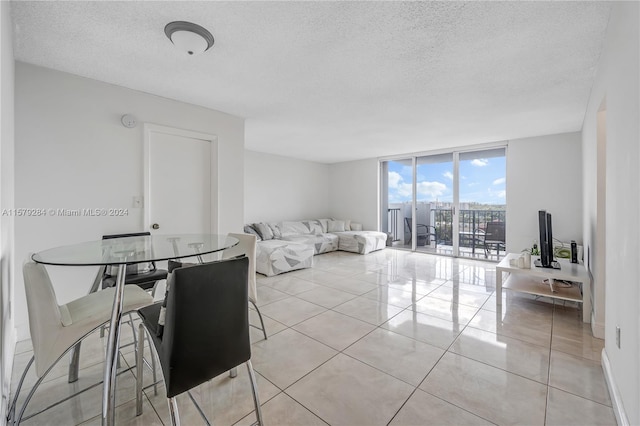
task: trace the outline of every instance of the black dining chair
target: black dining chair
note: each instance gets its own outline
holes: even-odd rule
[[[248,310],[248,280],[249,258],[242,257],[173,269],[169,276],[164,313],[160,314],[164,304],[157,303],[137,311],[143,320],[139,327],[136,397],[138,415],[142,414],[142,397],[143,369],[141,359],[143,353],[144,331],[150,336],[162,370],[172,424],[179,424],[179,415],[175,396],[188,392],[194,403],[190,390],[245,362],[250,377],[257,420],[257,424],[262,425],[262,420],[255,376],[250,360],[251,356]],[[207,422],[202,410],[198,407],[200,413]]]
[[[147,262],[127,266],[127,273],[125,279],[125,285],[134,284],[145,290],[149,290],[153,289],[158,281],[166,279],[167,275],[167,270],[156,268],[155,262]],[[114,287],[117,279],[117,267],[113,271],[108,266],[103,273],[102,280],[102,288]],[[102,240],[120,238],[142,236],[148,236],[151,232],[141,232],[139,233],[115,234],[107,235],[103,235]]]
[[[155,289],[158,282],[167,278],[167,270],[161,269],[157,269],[155,263],[151,261],[126,266],[125,285],[136,285],[146,291],[151,291],[151,295],[155,297]],[[100,288],[105,289],[115,287],[117,276],[117,266],[102,266],[98,272],[89,293],[96,293]],[[79,342],[71,352],[68,376],[68,382],[71,383],[78,381],[79,365],[79,359],[81,347]],[[137,233],[113,234],[101,236],[103,240],[129,237],[146,236],[150,235],[150,232],[141,232]],[[133,344],[137,346],[135,330],[133,326],[133,322],[130,317],[129,323],[132,328],[134,339]],[[103,325],[100,329],[100,337],[104,336],[106,325]]]

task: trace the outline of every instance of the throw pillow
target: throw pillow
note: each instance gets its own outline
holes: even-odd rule
[[[273,235],[272,239],[282,239],[281,223],[269,223],[268,225],[272,231]]]
[[[347,220],[343,221],[345,222],[345,231],[350,231],[351,229],[351,220]]]
[[[309,220],[307,222],[311,233],[315,235],[319,235],[325,232],[323,227],[320,221],[318,220]]]
[[[265,223],[257,223],[253,225],[254,227],[260,235],[261,239],[264,240],[270,240],[274,238],[273,232],[269,226]]]
[[[328,222],[328,232],[344,232],[345,230],[345,222],[343,221],[337,220],[333,220]]]
[[[243,231],[244,229],[244,233],[248,234],[255,235],[258,241],[262,240],[260,235],[252,225],[245,225]]]
[[[363,229],[363,227],[361,223],[352,222],[351,225],[351,230],[354,231],[362,231]]]
[[[319,221],[322,227],[322,233],[327,233],[328,231],[328,221],[329,223],[330,219],[320,219],[317,221]]]

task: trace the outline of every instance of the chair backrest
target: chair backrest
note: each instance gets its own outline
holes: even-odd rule
[[[50,360],[46,355],[54,345],[64,324],[71,321],[67,312],[62,312],[57,302],[56,296],[48,273],[44,265],[33,262],[30,255],[23,265],[23,273],[29,320],[30,331],[35,359],[36,373],[40,378],[55,360]]]
[[[169,398],[184,392],[221,374],[250,359],[251,355],[249,333],[247,283],[249,259],[244,257],[175,269],[172,273],[166,308],[165,323],[159,354],[165,379],[167,394]]]
[[[429,227],[426,225],[421,224],[417,224],[417,235],[421,237],[429,234]],[[407,226],[410,235],[412,233],[411,218],[407,217],[405,217],[405,222]],[[433,235],[435,236],[435,230]]]
[[[505,242],[505,222],[487,222],[485,230],[485,241],[492,241]]]
[[[230,233],[227,235],[238,239],[239,243],[234,247],[224,250],[222,256],[223,259],[229,259],[244,254],[249,259],[248,296],[252,302],[257,304],[256,272],[256,249],[257,239],[255,235],[249,234]]]
[[[140,264],[127,265],[127,275],[138,274],[148,272],[156,269],[155,263],[153,262],[138,263]],[[151,235],[150,232],[141,232],[137,233],[111,234],[102,236],[103,240],[128,237],[147,236]],[[115,276],[117,273],[117,266],[108,265],[105,269],[105,274],[109,276]]]

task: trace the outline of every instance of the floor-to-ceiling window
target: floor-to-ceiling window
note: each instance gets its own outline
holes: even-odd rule
[[[381,199],[382,230],[389,232],[392,236],[394,247],[446,255],[497,260],[505,254],[506,236],[506,147],[493,148],[424,155],[381,161],[382,190]]]

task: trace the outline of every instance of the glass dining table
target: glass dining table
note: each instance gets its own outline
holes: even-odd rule
[[[102,425],[113,425],[115,421],[115,395],[117,366],[124,287],[127,268],[121,266],[149,262],[196,257],[201,264],[205,255],[223,250],[238,245],[238,239],[226,235],[208,234],[178,234],[174,235],[150,235],[91,241],[49,249],[37,253],[32,256],[33,261],[46,265],[67,266],[119,266],[116,282],[114,300],[110,322],[104,373],[102,411]]]

